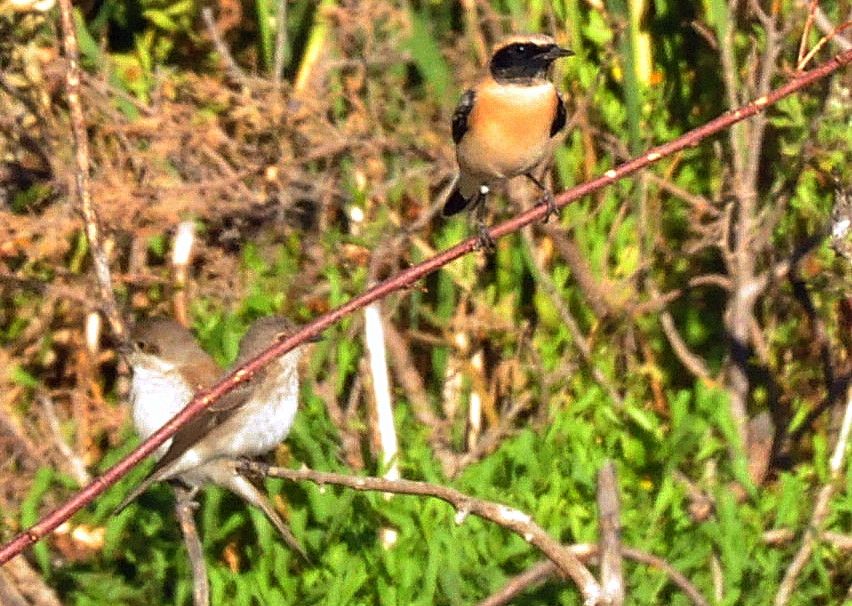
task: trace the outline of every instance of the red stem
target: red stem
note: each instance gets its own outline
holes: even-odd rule
[[[474,250],[478,239],[471,238],[378,284],[357,297],[311,322],[286,339],[275,344],[207,390],[198,393],[185,408],[131,453],[60,506],[31,527],[0,548],[0,566],[45,536],[111,486],[173,435],[179,428],[237,385],[247,380],[273,360],[315,336],[345,316],[398,290],[404,289],[452,261]],[[644,154],[608,171],[602,176],[565,191],[554,200],[560,208],[615,181],[640,170],[666,156],[695,145],[703,139],[753,115],[791,94],[834,72],[852,61],[852,50],[847,50],[814,69],[803,73],[783,86],[740,108],[729,112],[669,142],[654,148]],[[495,240],[543,218],[547,211],[546,205],[541,204],[491,229],[490,234]]]

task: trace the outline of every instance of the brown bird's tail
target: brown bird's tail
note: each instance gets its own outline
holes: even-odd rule
[[[222,460],[225,473],[219,475],[216,483],[227,488],[239,496],[248,503],[261,509],[268,519],[278,531],[287,545],[301,556],[306,562],[310,562],[308,555],[287,525],[275,509],[272,504],[252,482],[236,469],[235,464],[230,461]]]

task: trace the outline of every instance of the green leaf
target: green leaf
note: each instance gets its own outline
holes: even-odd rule
[[[411,10],[408,15],[411,21],[411,37],[407,40],[406,45],[416,66],[423,76],[431,90],[430,94],[438,99],[446,99],[451,85],[450,70],[430,29],[429,23],[425,14]]]

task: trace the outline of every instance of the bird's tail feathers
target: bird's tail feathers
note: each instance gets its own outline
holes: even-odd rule
[[[255,506],[262,510],[281,535],[287,545],[301,556],[307,563],[311,560],[302,546],[268,499],[262,494],[260,490],[243,475],[235,469],[230,477],[222,484],[250,504]]]
[[[148,476],[127,494],[114,511],[112,515],[117,515],[129,505],[140,495],[148,489],[158,478],[152,474]]]
[[[477,181],[466,174],[462,173],[457,178],[450,193],[443,206],[442,215],[446,217],[454,215],[464,210],[474,202],[480,194],[480,185]]]
[[[442,211],[442,215],[446,217],[454,215],[464,210],[471,202],[473,198],[467,199],[463,197],[457,184],[453,189],[445,202]]]

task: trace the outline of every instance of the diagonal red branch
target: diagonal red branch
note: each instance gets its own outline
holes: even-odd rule
[[[278,342],[207,390],[198,393],[184,409],[130,454],[81,490],[69,500],[0,548],[0,565],[42,538],[112,485],[174,434],[183,425],[219,398],[250,378],[273,360],[315,336],[347,315],[396,291],[403,290],[452,261],[474,250],[478,238],[471,238],[387,279],[357,297],[311,322],[286,339]],[[852,50],[847,50],[812,70],[803,73],[786,84],[738,109],[727,113],[669,142],[651,149],[642,155],[608,171],[602,176],[567,190],[554,199],[558,207],[564,207],[582,197],[646,167],[662,158],[699,143],[703,139],[762,111],[767,107],[821,79],[852,62]],[[495,240],[543,218],[548,211],[543,203],[492,228],[489,233]]]

